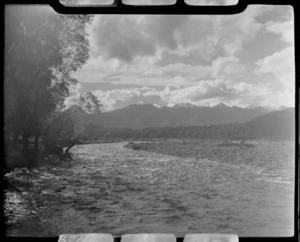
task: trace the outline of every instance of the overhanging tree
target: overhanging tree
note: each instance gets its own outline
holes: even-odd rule
[[[99,115],[102,106],[100,102],[96,96],[89,92],[89,93],[80,95],[77,101],[74,105],[64,111],[60,111],[53,113],[45,124],[45,131],[43,137],[45,141],[46,148],[52,150],[54,149],[62,151],[62,148],[66,148],[64,153],[67,154],[74,145],[78,144],[85,134],[85,127],[91,123],[93,119],[93,115]]]

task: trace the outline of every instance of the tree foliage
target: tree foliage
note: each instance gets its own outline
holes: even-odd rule
[[[90,114],[98,115],[101,113],[101,109],[102,105],[96,96],[90,92],[86,94],[81,94],[78,99],[77,105],[74,105],[68,109],[62,112],[60,119],[66,122],[71,122],[72,126],[72,132],[65,132],[66,128],[71,127],[67,125],[60,126],[60,133],[57,133],[57,142],[62,141],[67,148],[66,151],[67,152],[83,138],[85,131],[85,127],[91,123]],[[52,142],[52,145],[56,143]]]
[[[28,139],[34,135],[37,139],[41,134],[45,137],[49,134],[50,126],[56,126],[65,127],[62,123],[69,124],[73,120],[69,117],[65,117],[61,112],[54,113],[55,111],[64,108],[64,99],[70,95],[70,87],[78,82],[71,75],[84,65],[89,57],[89,48],[88,35],[86,31],[86,27],[92,20],[92,16],[88,15],[60,15],[51,10],[49,7],[24,5],[10,5],[5,7],[5,54],[4,77],[4,101],[5,135],[8,143],[13,136],[14,143],[18,142],[18,138],[21,134],[23,141],[23,147],[26,149],[28,145]],[[66,132],[57,130],[52,136],[57,133]]]

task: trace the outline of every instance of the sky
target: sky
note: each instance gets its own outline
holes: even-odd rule
[[[200,106],[212,106],[222,103],[231,106],[271,106],[275,107],[286,106],[294,106],[295,99],[294,34],[294,19],[293,8],[289,6],[251,5],[242,13],[234,15],[153,15],[96,15],[87,30],[89,34],[90,48],[90,58],[86,64],[73,75],[79,82],[72,91],[72,95],[66,102],[67,106],[74,103],[79,94],[91,91],[100,99],[104,112],[122,108],[132,104],[152,104],[159,107],[164,106],[171,106],[181,103],[189,103]],[[209,0],[203,1],[211,4],[218,1]],[[236,1],[229,0],[222,3],[228,4]],[[200,1],[190,0],[190,2],[199,3]]]

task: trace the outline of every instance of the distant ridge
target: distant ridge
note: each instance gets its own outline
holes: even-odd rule
[[[169,138],[182,139],[186,138],[207,139],[237,139],[241,140],[254,139],[295,139],[295,108],[288,108],[283,110],[269,112],[256,117],[249,121],[242,123],[233,123],[217,125],[189,126],[176,126],[154,127],[154,126],[141,129],[108,127],[96,125],[90,125],[86,127],[86,135],[89,137],[105,137],[105,134],[110,134],[111,137],[124,138],[124,139],[133,138],[131,139],[140,138]],[[165,108],[155,108],[160,110]],[[152,123],[151,118],[149,123]]]
[[[287,108],[277,111],[273,111],[257,117],[252,120],[247,122],[242,125],[244,129],[249,131],[249,135],[256,137],[264,136],[267,137],[291,137],[295,135],[295,108]]]
[[[183,104],[177,104],[171,107],[165,106],[160,108],[150,104],[135,104],[109,112],[103,113],[99,116],[93,116],[92,120],[92,124],[107,127],[140,129],[150,127],[181,126],[192,126],[215,125],[234,123],[241,123],[249,121],[258,116],[270,112],[262,107],[243,108],[235,106],[231,107],[224,104],[220,104],[212,107],[206,106],[198,106],[187,103]]]

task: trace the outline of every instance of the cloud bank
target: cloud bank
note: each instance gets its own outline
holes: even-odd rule
[[[294,106],[295,70],[294,61],[294,35],[293,14],[291,8],[287,6],[266,6],[254,5],[249,7],[241,14],[225,16],[211,16],[157,15],[153,16],[147,15],[106,15],[96,16],[88,31],[90,35],[91,50],[91,57],[87,64],[74,75],[83,86],[85,82],[109,84],[114,87],[109,90],[92,90],[100,99],[104,105],[104,109],[108,111],[135,103],[150,103],[158,106],[169,105],[184,102],[189,102],[199,105],[212,105],[222,102],[232,105],[257,105]]]

